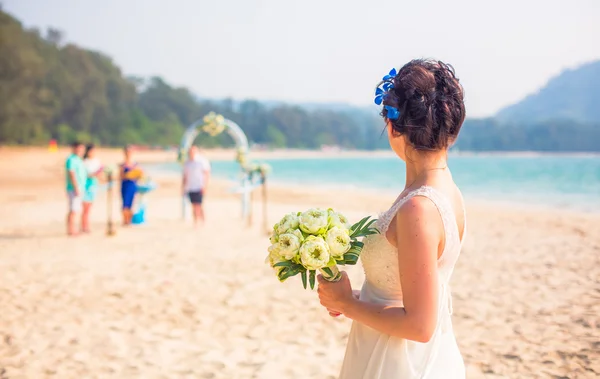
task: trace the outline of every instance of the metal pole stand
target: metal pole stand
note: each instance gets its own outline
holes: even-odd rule
[[[113,183],[112,172],[108,172],[107,177],[108,186],[107,189],[107,225],[106,236],[114,236],[116,233],[113,222],[112,212],[113,194]]]
[[[264,230],[267,235],[270,235],[270,229],[268,223],[267,201],[268,200],[267,196],[267,192],[266,175],[262,174],[261,176],[262,184],[262,190],[263,212],[263,224]]]

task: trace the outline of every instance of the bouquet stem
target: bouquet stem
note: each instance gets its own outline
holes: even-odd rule
[[[324,278],[328,281],[332,282],[336,282],[340,280],[341,278],[341,274],[336,264],[335,266],[325,268],[323,269],[319,269],[319,270],[323,277]]]

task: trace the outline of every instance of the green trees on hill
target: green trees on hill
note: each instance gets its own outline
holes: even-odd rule
[[[110,145],[129,143],[165,145],[178,143],[184,128],[210,111],[216,111],[238,123],[245,131],[252,142],[281,147],[285,146],[315,148],[325,144],[333,144],[351,148],[374,148],[366,142],[364,126],[343,113],[321,110],[311,111],[295,106],[282,105],[267,107],[256,101],[249,100],[237,105],[231,100],[219,101],[198,101],[186,88],[174,88],[159,77],[147,79],[132,77],[126,78],[110,58],[100,53],[62,43],[62,33],[51,28],[44,35],[37,29],[26,30],[20,22],[5,12],[0,11],[0,143],[34,144],[45,143],[53,137],[63,144],[75,138]],[[226,135],[213,138],[207,137],[199,141],[206,145],[229,144],[231,140]]]
[[[158,77],[148,78],[126,77],[110,58],[100,53],[64,43],[62,33],[54,28],[43,33],[37,29],[25,29],[20,22],[0,9],[0,144],[45,144],[53,137],[63,144],[75,139],[109,145],[136,144],[177,145],[186,126],[213,110],[238,123],[246,133],[251,142],[276,147],[318,148],[324,145],[338,145],[346,148],[371,149],[387,147],[386,135],[382,131],[384,125],[376,110],[366,110],[339,105],[333,106],[275,104],[248,100],[242,102],[199,100],[187,89],[174,87]],[[527,118],[527,107],[513,107],[500,115],[512,114],[513,118],[467,120],[456,146],[462,150],[600,151],[600,120],[588,119],[597,114],[597,86],[581,85],[586,79],[576,72],[569,72],[567,79],[555,79],[552,88],[525,102],[536,101],[537,114],[549,114],[548,110],[574,102],[556,100],[557,93],[572,94],[577,90],[579,107],[561,111],[557,115],[569,115],[581,108],[587,117],[566,120]],[[226,134],[215,137],[206,136],[198,141],[205,146],[229,146],[233,142]],[[585,75],[598,75],[598,65],[584,67]],[[572,81],[568,78],[577,78],[575,88],[570,91],[564,90]],[[545,108],[538,103],[554,101]],[[587,99],[583,90],[592,91]]]
[[[493,118],[486,119],[466,120],[462,128],[456,147],[466,151],[529,151],[552,152],[600,152],[600,123],[580,123],[569,120],[552,120],[540,122],[503,123]]]
[[[89,140],[93,138],[99,141],[113,142],[123,131],[119,124],[120,119],[125,118],[137,101],[135,87],[122,77],[120,70],[112,63],[111,59],[99,53],[83,50],[73,45],[61,45],[61,34],[51,29],[43,38],[38,30],[24,30],[19,22],[6,13],[0,12],[0,142],[23,143],[34,143],[45,142],[52,137],[64,140],[74,137]]]

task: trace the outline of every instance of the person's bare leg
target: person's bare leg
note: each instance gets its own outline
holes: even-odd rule
[[[75,212],[69,211],[67,215],[67,234],[71,236],[77,235],[77,232],[75,228],[75,216],[76,216]]]
[[[130,221],[130,219],[129,215],[130,211],[128,208],[125,208],[122,210],[123,226],[125,226],[129,225]]]
[[[201,204],[198,204],[197,208],[198,210],[198,218],[201,223],[204,224],[205,220],[205,218],[203,208]]]
[[[86,202],[83,203],[83,208],[81,220],[81,228],[82,232],[90,233],[89,220],[89,216],[92,203]]]
[[[127,209],[127,225],[133,224],[132,223],[133,211],[131,209]]]
[[[199,218],[199,211],[200,205],[198,204],[192,204],[193,214],[193,221],[195,226],[199,225],[198,224]]]

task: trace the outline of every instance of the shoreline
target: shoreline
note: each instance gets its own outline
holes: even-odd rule
[[[600,207],[584,209],[582,204],[575,205],[571,204],[562,206],[558,204],[550,203],[533,203],[526,200],[512,199],[492,199],[463,193],[465,203],[467,208],[485,208],[494,211],[508,210],[513,211],[517,211],[522,210],[530,212],[555,213],[574,215],[584,215],[595,216],[600,215]],[[359,194],[366,197],[385,196],[393,201],[402,190],[402,187],[397,190],[358,187],[350,186],[322,185],[310,183],[307,190],[309,192],[317,192],[326,196],[332,193],[342,193],[344,197],[351,194]],[[271,181],[268,186],[272,190],[280,192],[285,192],[298,189],[299,185],[294,184]],[[236,183],[221,177],[215,177],[214,180],[224,187],[226,182],[230,187],[234,187]]]
[[[529,199],[508,196],[492,199],[482,195],[475,195],[468,191],[462,191],[465,202],[471,205],[501,209],[539,211],[566,212],[570,214],[577,214],[596,215],[600,214],[600,204],[593,207],[584,201],[565,204],[560,198],[556,198],[554,202],[536,202]],[[343,185],[332,183],[308,183],[304,184],[287,182],[275,180],[269,180],[268,187],[277,191],[299,191],[306,190],[310,192],[317,191],[325,195],[333,192],[356,193],[366,196],[386,196],[394,199],[404,188],[393,189],[389,188],[365,187],[353,185]],[[154,171],[151,167],[148,171],[159,181],[177,181],[181,173],[159,168]],[[213,175],[210,181],[219,183],[219,188],[224,187],[233,188],[239,184],[225,175]]]
[[[390,149],[378,150],[311,150],[287,148],[283,149],[256,150],[250,149],[249,158],[253,160],[270,159],[268,160],[302,159],[379,158],[392,158],[396,156]],[[541,157],[586,157],[591,158],[600,156],[600,152],[549,152],[527,151],[456,151],[450,150],[449,157],[457,157],[466,156],[532,158]],[[173,149],[141,149],[136,151],[137,160],[141,163],[164,163],[177,161],[177,151]],[[202,152],[209,160],[220,161],[234,160],[236,155],[236,148],[201,148]],[[4,153],[21,154],[29,152],[35,153],[48,152],[48,148],[40,146],[0,146],[0,154]],[[112,158],[120,158],[122,148],[98,146],[98,154]],[[55,154],[67,155],[71,148],[60,146]]]

